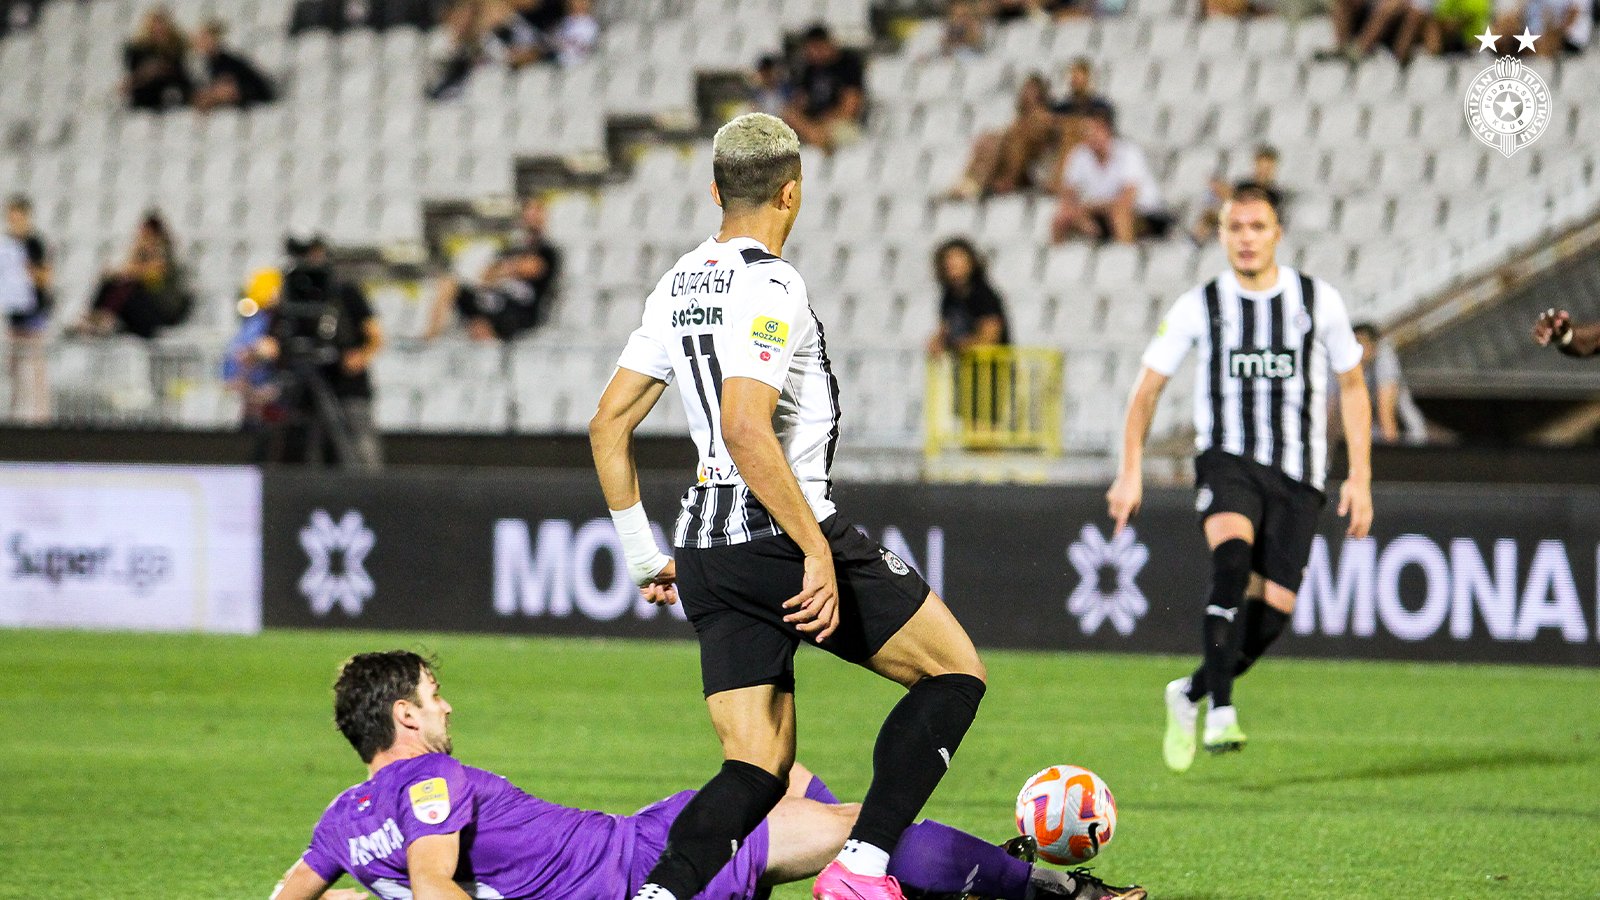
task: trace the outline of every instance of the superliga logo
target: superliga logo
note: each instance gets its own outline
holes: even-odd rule
[[[1476,137],[1508,158],[1537,139],[1549,125],[1552,105],[1550,92],[1543,79],[1514,56],[1502,55],[1468,84],[1465,100],[1465,114],[1470,127]],[[1525,28],[1523,34],[1501,37],[1487,29],[1483,35],[1479,35],[1480,51],[1498,52],[1497,41],[1503,39],[1519,41],[1519,51],[1532,51],[1540,35],[1532,34]]]

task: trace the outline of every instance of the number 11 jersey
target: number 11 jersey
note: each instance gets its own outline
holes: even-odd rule
[[[728,453],[721,429],[721,398],[727,378],[752,378],[777,389],[779,396],[772,423],[780,445],[817,521],[833,515],[830,472],[839,437],[839,388],[827,355],[823,327],[810,308],[804,283],[795,268],[750,237],[721,242],[711,238],[680,259],[648,296],[640,327],[632,333],[617,366],[678,386],[699,458],[697,483],[686,492],[672,540],[675,547],[707,548],[725,546],[781,534],[778,524],[747,487]]]

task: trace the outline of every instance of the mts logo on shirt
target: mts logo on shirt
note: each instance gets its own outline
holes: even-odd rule
[[[1235,350],[1230,352],[1228,358],[1230,375],[1234,378],[1247,379],[1259,378],[1276,379],[1290,379],[1297,375],[1297,355],[1291,350],[1280,348],[1267,348],[1253,351]]]

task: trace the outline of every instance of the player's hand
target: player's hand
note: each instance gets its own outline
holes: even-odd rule
[[[1142,475],[1138,473],[1129,475],[1125,474],[1117,477],[1106,494],[1109,515],[1114,521],[1114,535],[1119,534],[1130,520],[1137,512],[1142,502]]]
[[[1365,538],[1369,534],[1373,518],[1373,507],[1370,483],[1365,481],[1346,480],[1341,487],[1338,515],[1350,517],[1346,535],[1353,538]]]
[[[1553,341],[1560,342],[1572,327],[1570,314],[1566,311],[1551,308],[1540,314],[1533,328],[1533,338],[1541,346],[1547,346]]]
[[[801,592],[783,603],[783,608],[795,610],[784,617],[785,622],[794,623],[800,632],[812,635],[817,643],[823,642],[834,632],[838,624],[838,594],[835,568],[831,556],[808,556],[804,559],[804,578]]]
[[[665,566],[658,572],[650,582],[640,586],[640,592],[644,599],[651,603],[664,606],[676,604],[678,597],[675,582],[676,576],[675,561],[669,560]]]

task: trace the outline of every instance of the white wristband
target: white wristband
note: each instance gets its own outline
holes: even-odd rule
[[[650,583],[672,559],[660,551],[641,501],[624,510],[611,510],[610,514],[620,537],[629,572],[635,583],[641,587]]]

